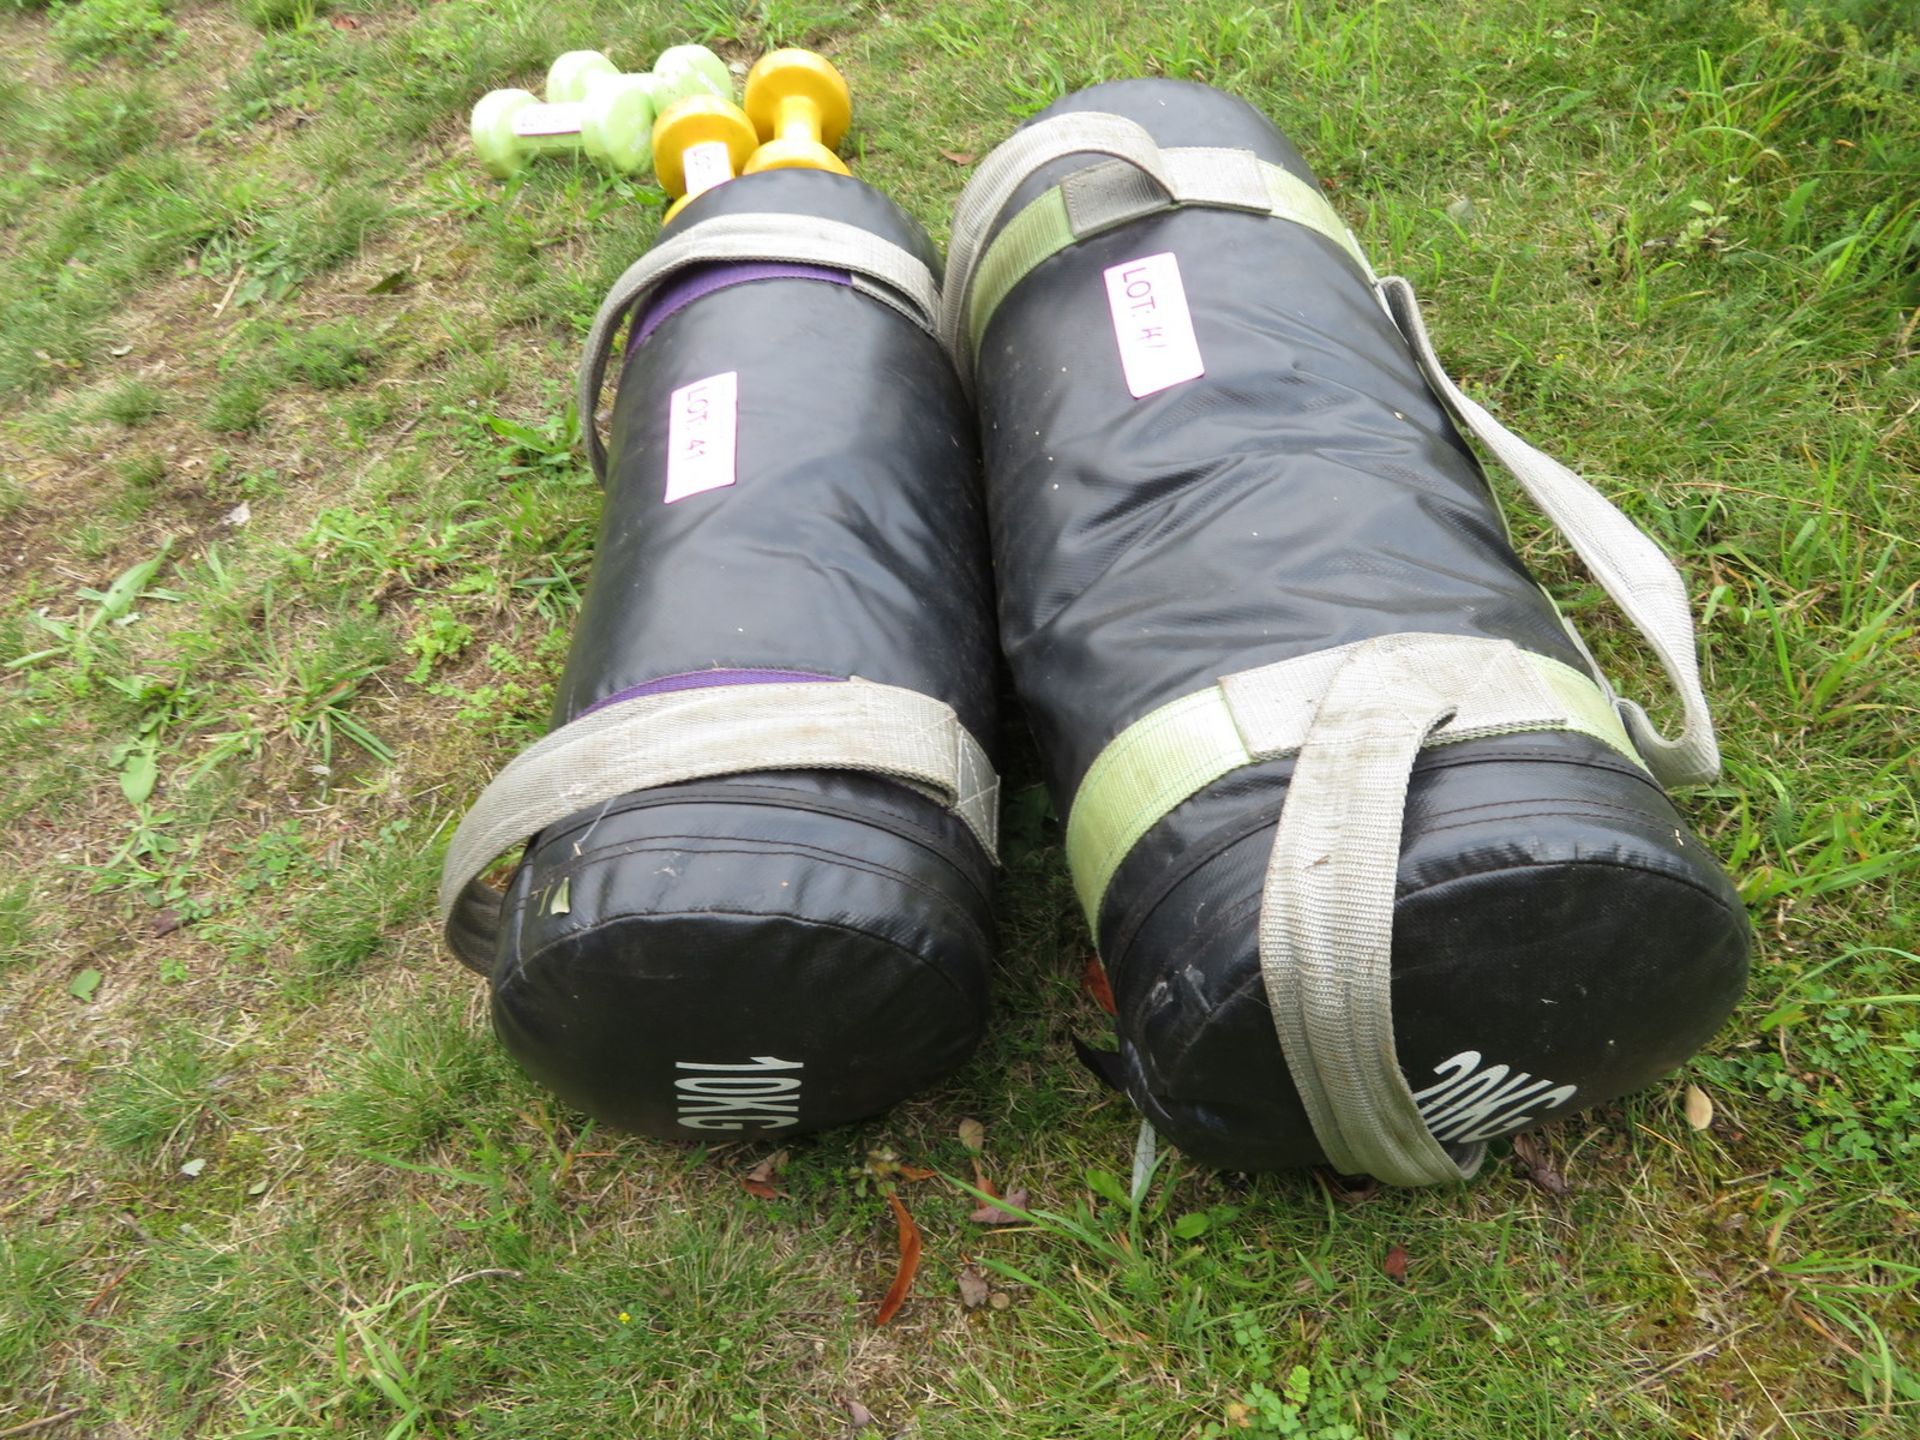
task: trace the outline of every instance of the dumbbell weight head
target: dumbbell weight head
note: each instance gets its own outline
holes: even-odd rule
[[[758,138],[752,122],[731,102],[709,94],[695,94],[666,107],[655,122],[652,137],[656,178],[667,193],[679,197],[666,213],[669,221],[696,195],[739,174],[753,152]]]
[[[651,127],[660,105],[658,80],[653,74],[622,72],[610,58],[595,49],[564,52],[548,68],[545,91],[549,103],[581,103],[587,105],[581,128],[582,149],[603,166],[624,173],[638,173],[651,165]],[[647,96],[646,113],[643,121],[633,92]]]
[[[651,72],[623,73],[603,52],[588,50],[566,52],[555,60],[548,70],[546,93],[548,101],[563,102],[586,99],[590,85],[606,78],[620,77],[644,83],[651,89],[658,112],[676,101],[695,94],[708,94],[731,100],[733,79],[724,61],[703,45],[690,44],[671,47],[659,56]]]
[[[618,74],[588,76],[585,97],[582,101],[581,142],[587,154],[605,167],[627,175],[647,170],[652,162],[651,132],[656,116],[655,88],[649,76]]]
[[[731,102],[733,92],[733,78],[724,61],[708,48],[697,44],[672,46],[660,54],[653,67],[656,105],[661,113],[678,101],[698,95],[708,95]]]
[[[503,179],[518,173],[529,161],[532,151],[516,132],[515,117],[528,107],[540,105],[538,98],[529,91],[515,88],[490,91],[473,107],[470,119],[470,134],[475,150],[487,172]]]
[[[582,100],[586,97],[589,78],[597,76],[613,77],[622,74],[615,63],[603,53],[596,50],[576,50],[563,53],[552,62],[547,73],[544,93],[548,103],[567,103]]]
[[[762,141],[745,168],[745,174],[784,168],[808,168],[850,174],[833,149],[841,141],[851,121],[851,95],[844,79],[830,61],[811,51],[789,49],[769,53],[757,61],[747,77],[744,107]]]

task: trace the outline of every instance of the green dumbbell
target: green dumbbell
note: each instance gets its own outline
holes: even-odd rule
[[[689,44],[671,47],[660,54],[650,73],[623,74],[602,52],[587,50],[567,52],[555,60],[548,71],[546,97],[551,102],[584,101],[594,80],[618,77],[646,84],[654,100],[657,115],[676,101],[697,94],[710,94],[730,101],[733,82],[725,62],[705,46]]]
[[[584,152],[609,168],[625,173],[643,172],[651,162],[651,132],[655,104],[644,78],[617,75],[590,80],[585,99],[545,104],[524,89],[495,90],[482,98],[471,113],[470,131],[474,147],[487,171],[505,179],[525,168],[535,154]]]

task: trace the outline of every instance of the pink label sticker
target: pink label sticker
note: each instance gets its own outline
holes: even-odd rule
[[[708,141],[689,146],[681,157],[687,195],[697,195],[717,185],[733,178],[730,151],[725,141]]]
[[[738,371],[725,372],[677,389],[671,396],[668,435],[667,477],[664,502],[671,503],[701,493],[734,485],[736,478]]]
[[[516,136],[526,138],[572,134],[576,134],[581,130],[585,107],[577,103],[527,104],[512,116],[512,131]]]
[[[1126,384],[1133,397],[1142,398],[1205,374],[1175,254],[1167,252],[1112,266],[1103,273]]]

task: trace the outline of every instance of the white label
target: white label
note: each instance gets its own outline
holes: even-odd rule
[[[695,196],[733,178],[730,147],[723,141],[708,141],[689,146],[682,156],[682,166],[687,195]]]
[[[803,1062],[761,1055],[739,1063],[676,1062],[676,1070],[696,1073],[676,1079],[678,1124],[687,1129],[737,1131],[749,1126],[764,1130],[787,1128],[799,1123],[801,1079],[797,1072],[804,1068]]]
[[[738,377],[736,372],[725,372],[675,390],[670,400],[666,489],[663,501],[670,503],[711,490],[733,486],[736,479],[736,453]]]
[[[1464,1051],[1437,1065],[1432,1073],[1444,1077],[1437,1083],[1413,1094],[1418,1110],[1434,1138],[1443,1143],[1473,1143],[1525,1127],[1575,1098],[1578,1087],[1537,1079],[1526,1072],[1513,1072],[1503,1063],[1484,1067],[1481,1052]]]
[[[581,130],[585,107],[578,103],[527,104],[512,116],[512,132],[522,138],[576,134]]]
[[[1175,254],[1167,252],[1109,267],[1104,274],[1115,333],[1127,385],[1132,396],[1139,399],[1205,374]]]

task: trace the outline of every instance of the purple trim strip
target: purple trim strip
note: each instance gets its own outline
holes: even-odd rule
[[[733,669],[718,668],[664,676],[624,689],[595,702],[571,718],[578,719],[614,704],[648,695],[708,687],[749,684],[810,682],[843,683],[846,677],[779,669]]]
[[[645,312],[633,325],[626,352],[629,358],[663,321],[699,298],[737,284],[784,278],[819,280],[842,285],[852,285],[849,272],[805,264],[754,263],[718,263],[696,267],[683,273],[659,289]]]

